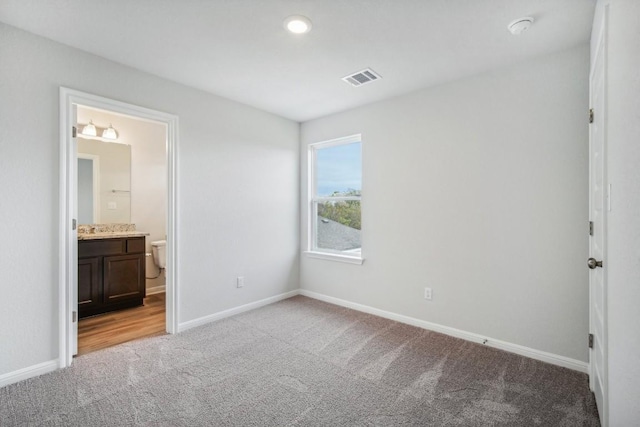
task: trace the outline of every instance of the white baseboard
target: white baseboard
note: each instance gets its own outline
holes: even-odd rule
[[[238,314],[264,306],[292,297],[299,294],[299,290],[295,290],[257,301],[226,310],[196,319],[181,323],[178,326],[178,332],[180,332],[215,321]]]
[[[301,289],[298,293],[305,296],[359,311],[375,315],[392,320],[448,335],[520,355],[548,363],[585,373],[588,373],[588,363],[574,359],[495,339],[482,336],[478,334],[442,325],[406,316],[364,305],[333,297],[307,290]]]
[[[303,289],[299,289],[226,310],[179,324],[177,328],[179,332],[251,310],[292,297],[298,294],[348,308],[429,330],[481,344],[552,364],[588,374],[588,364],[585,362],[511,343],[487,337],[474,333],[394,313]],[[0,375],[0,388],[14,383],[57,370],[59,366],[58,360],[52,360]],[[156,287],[147,291],[149,295],[151,290],[162,287]],[[165,289],[154,292],[155,294],[161,292]]]
[[[166,291],[166,285],[161,285],[163,286],[159,286],[148,288],[146,290],[146,295],[152,295],[156,294],[163,293]]]
[[[0,388],[17,382],[41,375],[57,370],[59,367],[58,359],[45,362],[0,375]]]

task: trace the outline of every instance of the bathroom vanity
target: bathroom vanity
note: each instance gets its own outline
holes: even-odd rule
[[[142,305],[145,294],[145,233],[130,231],[83,234],[78,234],[78,314],[80,318],[131,307]]]

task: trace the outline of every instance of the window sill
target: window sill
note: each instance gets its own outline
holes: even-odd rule
[[[341,262],[360,265],[364,262],[364,259],[358,256],[351,256],[329,253],[325,252],[307,251],[303,251],[308,257],[313,258]]]

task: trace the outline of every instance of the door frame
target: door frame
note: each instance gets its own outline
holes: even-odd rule
[[[59,189],[60,210],[59,215],[59,297],[57,303],[59,315],[59,349],[58,362],[60,369],[71,365],[77,339],[74,335],[77,327],[77,315],[73,319],[73,312],[78,310],[73,287],[77,287],[77,232],[72,225],[77,214],[74,197],[77,162],[76,142],[73,133],[76,105],[100,109],[166,125],[167,169],[167,266],[165,271],[166,277],[166,331],[171,334],[178,333],[179,305],[179,284],[177,275],[178,255],[177,205],[178,195],[178,116],[60,86],[60,136],[60,166]]]

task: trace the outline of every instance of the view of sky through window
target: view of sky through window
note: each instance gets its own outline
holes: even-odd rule
[[[316,153],[316,165],[317,195],[321,197],[324,196],[330,196],[336,193],[344,193],[350,190],[356,190],[361,191],[362,181],[361,142],[353,143],[320,149]]]

